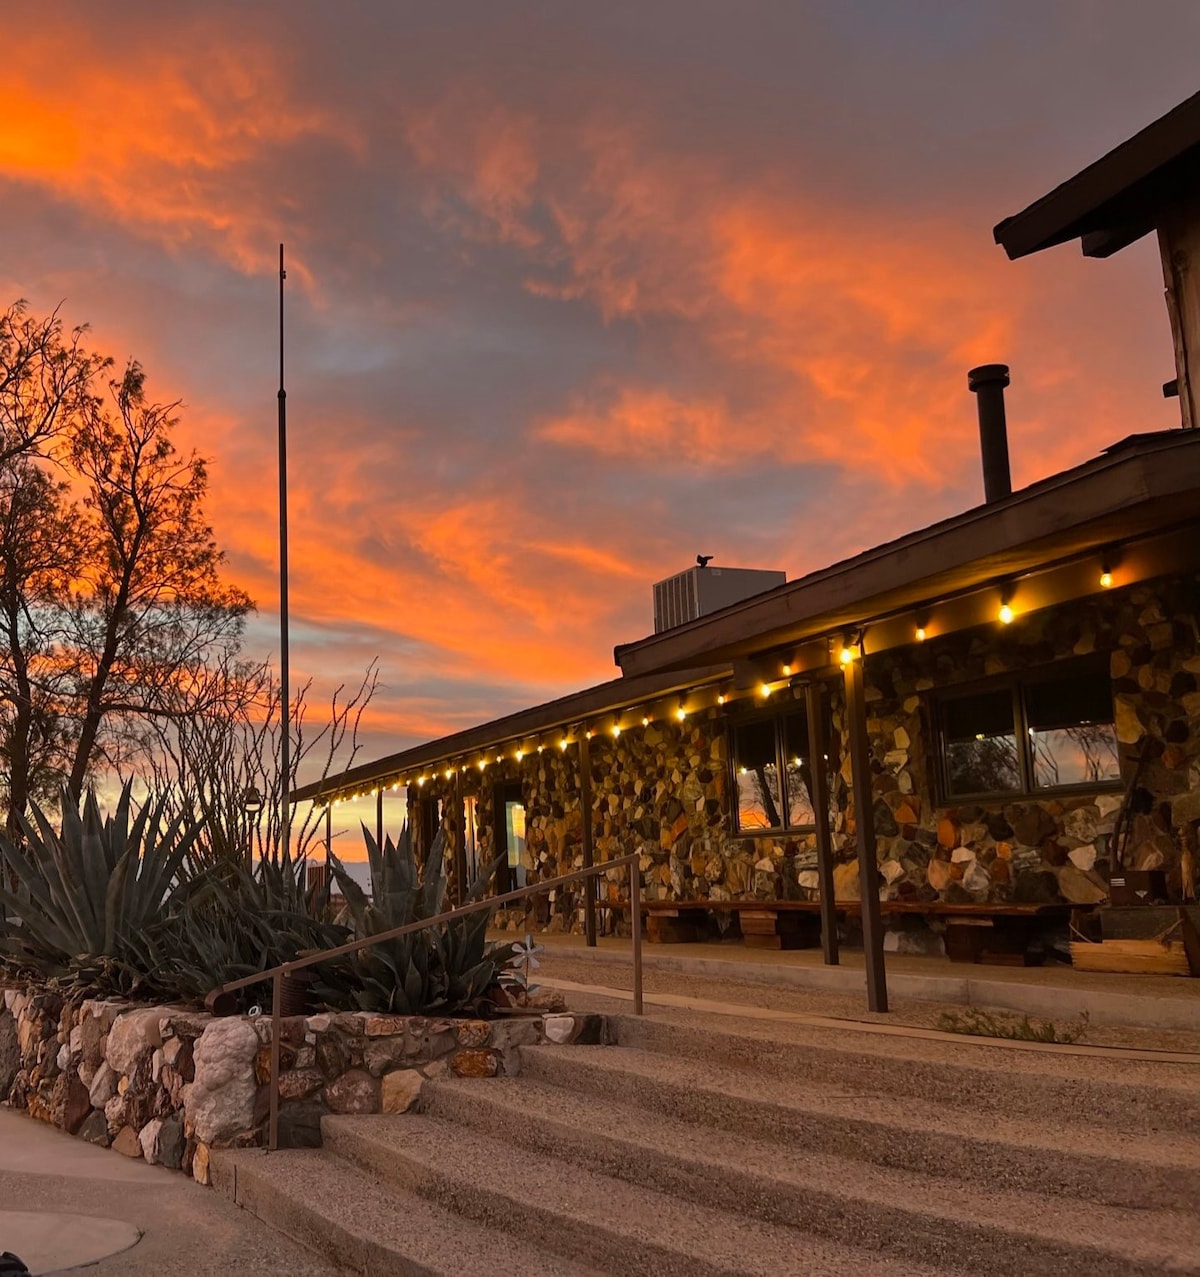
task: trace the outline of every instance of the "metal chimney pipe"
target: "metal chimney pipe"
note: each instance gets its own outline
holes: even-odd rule
[[[968,373],[969,390],[976,395],[985,496],[985,502],[991,503],[1010,495],[1012,491],[1007,438],[1004,390],[1010,383],[1009,366],[1002,364],[989,364],[973,368]]]

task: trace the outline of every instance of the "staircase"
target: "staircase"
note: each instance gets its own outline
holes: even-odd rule
[[[488,1081],[446,1079],[427,1084],[419,1115],[325,1118],[323,1149],[214,1154],[214,1179],[241,1205],[350,1272],[365,1274],[531,1274],[761,1275],[1084,1274],[1100,1277],[1200,1272],[1200,1070],[1192,1065],[937,1039],[736,1020],[692,1022],[613,1017],[619,1046],[522,1047],[522,1076]]]

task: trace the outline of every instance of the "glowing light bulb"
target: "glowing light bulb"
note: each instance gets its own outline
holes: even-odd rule
[[[998,618],[1000,622],[1006,625],[1012,623],[1015,617],[1015,614],[1012,608],[1008,603],[1004,603],[1000,608],[998,614]]]
[[[761,683],[758,690],[760,698],[768,698],[771,694],[771,689],[769,685],[765,683]]]
[[[423,786],[425,783],[427,778],[424,776],[419,776],[417,783],[419,787]]]
[[[786,663],[782,665],[782,675],[786,677],[790,676],[792,672],[792,668],[790,664]]]
[[[560,750],[565,751],[568,746],[568,741],[566,737],[565,737],[560,740]]]
[[[853,661],[854,657],[853,650],[847,646],[843,646],[840,651],[839,658],[841,664],[848,665]]]
[[[524,752],[520,749],[515,750],[515,757],[516,761],[520,762],[524,756]]]
[[[480,771],[485,770],[487,765],[487,760],[482,758],[478,761],[478,767]]]
[[[537,747],[537,753],[542,754],[545,748],[544,744],[539,743]]]
[[[724,694],[718,694],[717,701],[718,705],[724,705],[726,702],[726,698]]]
[[[1106,569],[1101,574],[1099,579],[1101,587],[1107,589],[1113,587],[1113,577],[1110,571]]]
[[[587,739],[589,740],[593,738],[593,733],[591,730],[587,730],[585,734]]]
[[[619,724],[614,724],[611,730],[614,738],[619,737],[621,733],[621,729]]]
[[[915,631],[915,635],[918,642],[924,642],[926,638],[926,629],[922,626],[918,626]]]
[[[687,718],[687,710],[681,705],[676,711],[676,719],[682,722]]]
[[[453,768],[446,768],[444,775],[446,779],[450,779],[453,775]]]
[[[647,716],[643,716],[642,721],[643,728],[650,725],[651,719]]]

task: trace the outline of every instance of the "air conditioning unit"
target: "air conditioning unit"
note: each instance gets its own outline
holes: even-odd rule
[[[670,629],[786,583],[786,573],[781,571],[735,568],[723,568],[695,566],[653,585],[655,634]]]

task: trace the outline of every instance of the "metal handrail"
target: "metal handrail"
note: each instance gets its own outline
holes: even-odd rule
[[[280,1011],[283,977],[304,968],[393,939],[486,910],[491,911],[504,904],[534,896],[624,865],[629,867],[633,974],[633,1007],[635,1015],[643,1015],[641,911],[640,853],[629,853],[561,876],[467,905],[291,961],[221,986],[215,992],[228,993],[268,980],[272,980],[272,1024],[270,1085],[269,1150],[274,1151],[278,1148],[279,1073],[281,1036]]]

